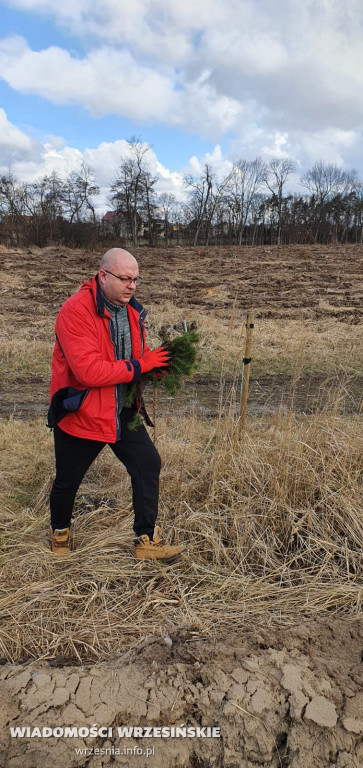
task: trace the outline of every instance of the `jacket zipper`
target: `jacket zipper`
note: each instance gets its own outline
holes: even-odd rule
[[[115,412],[116,420],[116,440],[119,440],[121,436],[121,426],[119,413],[118,390],[117,383],[115,386],[115,402],[116,414]],[[115,361],[117,361],[117,345],[115,340],[114,342],[113,335],[116,340],[115,333],[110,332],[111,340],[114,347]],[[109,318],[108,320],[111,328],[115,331],[113,324],[112,318]],[[117,314],[116,316],[116,323],[117,321]]]

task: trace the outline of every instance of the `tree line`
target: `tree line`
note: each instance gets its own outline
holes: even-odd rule
[[[74,247],[96,247],[100,244],[147,244],[151,246],[165,244],[208,245],[212,244],[241,245],[346,242],[363,243],[363,184],[355,170],[344,170],[333,164],[318,162],[300,178],[301,194],[291,194],[288,190],[289,177],[296,172],[295,162],[284,158],[238,160],[224,177],[220,178],[211,164],[206,164],[199,176],[184,176],[184,201],[180,203],[173,194],[158,191],[159,178],[151,172],[149,161],[150,146],[133,137],[129,142],[129,154],[121,163],[110,186],[110,211],[105,215],[98,215],[95,200],[100,193],[93,170],[84,162],[62,179],[55,171],[34,182],[26,183],[19,181],[11,171],[0,178],[0,241],[7,244],[44,246],[54,242]]]

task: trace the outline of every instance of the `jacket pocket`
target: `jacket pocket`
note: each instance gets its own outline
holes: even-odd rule
[[[77,390],[76,388],[68,386],[60,389],[52,396],[51,402],[48,411],[47,426],[52,429],[68,414],[78,411],[87,395],[89,392],[89,388],[82,390]]]

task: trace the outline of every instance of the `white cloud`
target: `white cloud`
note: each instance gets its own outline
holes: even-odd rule
[[[121,115],[139,123],[151,121],[198,134],[219,144],[226,135],[231,143],[230,157],[290,157],[306,169],[317,159],[363,168],[362,150],[359,143],[363,122],[363,45],[363,3],[359,0],[281,0],[278,4],[263,0],[105,0],[6,0],[9,6],[53,18],[64,29],[81,39],[82,56],[54,46],[35,52],[22,37],[6,38],[0,42],[0,76],[17,92],[41,96],[54,104],[83,106],[94,117],[110,114]],[[52,150],[36,149],[50,162],[62,164],[67,151],[51,140]],[[116,143],[84,151],[104,156],[105,170]],[[165,172],[165,183],[173,185],[177,182]]]
[[[64,179],[70,171],[78,169],[83,161],[94,170],[96,183],[101,188],[101,194],[96,200],[97,209],[103,212],[110,207],[109,197],[110,188],[122,160],[130,155],[129,143],[124,139],[113,142],[101,142],[96,148],[86,148],[81,152],[78,148],[66,146],[63,138],[58,136],[50,137],[43,144],[26,135],[9,122],[4,110],[0,109],[0,174],[7,174],[9,168],[20,181],[30,183],[54,171]],[[170,192],[180,201],[184,198],[183,173],[169,170],[158,159],[154,151],[150,149],[147,155],[147,160],[151,174],[159,176],[158,192]]]
[[[174,61],[183,60],[190,55],[192,48],[192,37],[196,30],[209,23],[211,18],[219,19],[222,14],[220,2],[213,0],[209,3],[203,2],[197,3],[193,0],[175,0],[171,3],[166,0],[87,0],[65,0],[61,3],[56,0],[9,0],[8,5],[16,8],[54,16],[56,21],[74,35],[83,36],[90,34],[102,41],[106,41],[117,45],[124,44],[131,46],[133,50],[166,61]]]
[[[143,116],[156,117],[158,107],[162,106],[164,112],[170,100],[172,87],[167,78],[137,64],[129,52],[117,51],[112,49],[102,48],[92,51],[83,59],[72,57],[69,52],[54,46],[39,52],[31,51],[24,39],[17,35],[3,40],[0,44],[0,72],[3,79],[14,89],[27,94],[31,93],[40,95],[55,104],[82,104],[94,117],[112,112],[138,118]]]
[[[174,90],[176,83],[170,75],[160,74],[149,67],[141,66],[128,51],[119,51],[104,47],[92,51],[83,59],[72,57],[69,52],[54,46],[39,52],[32,51],[21,36],[13,36],[0,42],[0,75],[12,88],[25,94],[37,94],[57,105],[81,104],[92,116],[97,117],[112,113],[138,120],[147,120],[151,119],[192,130],[200,130],[212,135],[232,128],[241,110],[240,104],[225,95],[218,97],[212,85],[206,82],[206,77],[201,77],[185,89]]]
[[[31,51],[22,40],[3,41],[1,61],[3,76],[12,87],[25,93],[37,93],[57,104],[82,104],[93,115],[116,113],[140,120],[152,119],[193,129],[217,137],[235,128],[247,105],[254,103],[259,114],[264,112],[266,128],[282,131],[299,129],[322,130],[329,126],[345,130],[363,123],[363,48],[362,44],[363,6],[360,0],[282,0],[277,5],[268,0],[165,0],[80,0],[76,3],[72,0],[8,0],[8,5],[36,13],[52,14],[57,22],[89,44],[89,34],[93,36],[93,46],[83,58],[76,58],[58,48],[50,48],[37,52]]]
[[[361,133],[351,130],[345,131],[340,129],[328,128],[323,131],[319,132],[304,133],[296,134],[295,145],[295,150],[303,160],[307,160],[312,164],[318,161],[322,160],[327,163],[333,163],[340,167],[350,163],[348,158],[352,158],[353,162],[352,167],[354,166],[356,161],[362,158]]]
[[[212,152],[207,152],[203,157],[199,158],[195,155],[191,157],[186,167],[183,169],[184,175],[190,175],[196,178],[203,174],[205,166],[207,165],[212,169],[218,179],[221,179],[228,175],[232,169],[233,163],[229,160],[223,157],[220,145],[216,145]]]
[[[32,143],[31,139],[14,125],[8,121],[7,116],[4,110],[0,107],[0,164],[5,163],[7,167],[14,161],[27,155],[32,149]]]
[[[295,130],[282,132],[276,131],[268,131],[257,128],[254,131],[251,125],[251,129],[243,139],[234,141],[232,145],[230,154],[233,159],[243,156],[247,159],[253,159],[256,155],[260,155],[267,159],[274,157],[291,158],[305,167],[314,163],[318,160],[328,163],[335,163],[340,166],[344,165],[347,153],[355,153],[358,158],[362,157],[363,150],[362,141],[362,134],[360,130],[344,130],[337,128],[327,128],[321,131],[307,130]]]

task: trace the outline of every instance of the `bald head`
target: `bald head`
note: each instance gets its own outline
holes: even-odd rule
[[[128,303],[134,292],[136,285],[136,280],[139,276],[138,263],[134,256],[126,250],[119,248],[112,248],[105,253],[102,258],[98,275],[99,284],[103,293],[107,299],[117,306],[121,306]]]
[[[126,250],[121,248],[112,248],[107,251],[103,256],[101,260],[100,267],[102,269],[110,269],[114,271],[113,267],[123,267],[124,264],[127,265],[137,266],[137,262],[134,256]]]

